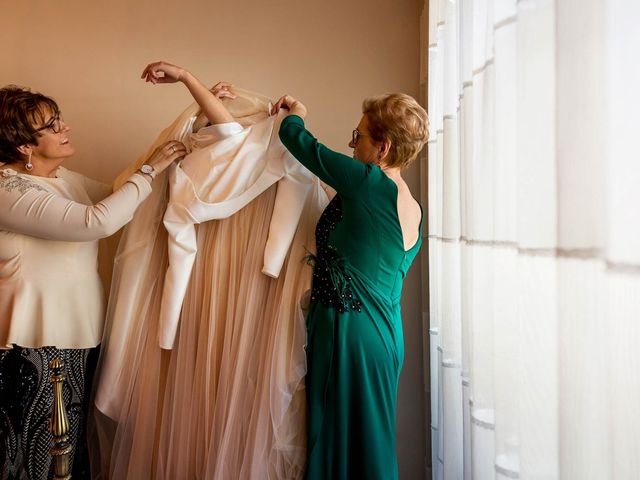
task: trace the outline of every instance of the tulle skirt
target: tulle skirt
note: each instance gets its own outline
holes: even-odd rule
[[[314,227],[328,199],[319,186],[310,195],[280,277],[275,280],[261,273],[264,252],[277,186],[272,187],[229,219],[208,222],[197,226],[198,252],[181,316],[175,349],[163,350],[158,347],[157,324],[164,274],[167,266],[166,233],[161,224],[163,190],[159,191],[124,234],[116,260],[102,356],[99,364],[96,401],[90,432],[93,448],[93,478],[136,479],[294,479],[303,477],[306,446],[305,399],[304,387],[306,330],[301,300],[310,287],[311,269],[303,260],[308,250],[314,250]]]

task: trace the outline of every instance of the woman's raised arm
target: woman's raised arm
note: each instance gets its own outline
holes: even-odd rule
[[[218,82],[211,91],[191,73],[187,70],[178,66],[162,61],[151,63],[146,66],[141,76],[146,81],[154,84],[163,83],[171,83],[182,82],[189,90],[191,94],[209,120],[212,125],[233,122],[234,119],[219,99],[224,97],[235,98],[235,95],[228,89],[231,85],[225,82]]]

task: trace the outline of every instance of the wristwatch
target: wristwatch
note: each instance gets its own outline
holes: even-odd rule
[[[144,164],[140,167],[139,171],[144,174],[149,175],[153,180],[157,174],[157,173],[153,166],[152,166],[148,164]]]

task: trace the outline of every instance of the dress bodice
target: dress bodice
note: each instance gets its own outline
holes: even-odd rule
[[[376,167],[372,167],[371,178],[363,187],[362,195],[344,199],[338,193],[323,212],[316,228],[316,242],[317,254],[313,257],[315,265],[312,300],[321,300],[326,307],[332,306],[342,310],[348,309],[359,310],[362,304],[349,285],[353,274],[374,288],[381,298],[393,304],[399,302],[404,278],[420,247],[421,238],[409,249],[405,251],[402,233],[396,211],[397,191],[394,184]]]

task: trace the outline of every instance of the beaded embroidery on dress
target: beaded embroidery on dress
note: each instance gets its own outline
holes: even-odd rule
[[[311,302],[320,300],[324,306],[336,308],[340,314],[348,310],[361,311],[362,303],[355,295],[351,286],[352,278],[346,270],[344,259],[340,253],[329,242],[329,235],[342,220],[342,203],[340,197],[336,195],[324,211],[316,227],[316,241],[317,255],[309,254],[306,258],[308,263],[314,265]]]

